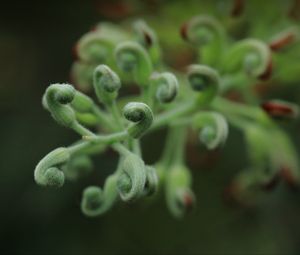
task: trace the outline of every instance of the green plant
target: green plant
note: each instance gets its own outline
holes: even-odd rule
[[[270,100],[262,104],[259,95],[255,94],[252,89],[255,83],[272,79],[274,58],[278,69],[286,54],[281,54],[280,50],[284,48],[288,49],[298,40],[298,31],[294,26],[281,33],[267,43],[263,40],[250,38],[235,40],[227,34],[223,26],[213,16],[201,15],[193,18],[181,27],[181,37],[197,50],[200,64],[192,64],[188,66],[186,74],[167,66],[162,57],[162,51],[155,33],[144,21],[139,20],[133,24],[133,31],[108,23],[102,23],[81,38],[76,46],[77,59],[72,68],[72,77],[78,88],[88,93],[92,87],[101,106],[97,105],[92,98],[80,92],[70,84],[53,84],[48,87],[43,98],[43,105],[58,123],[75,131],[81,136],[81,140],[68,147],[55,149],[41,160],[35,170],[35,180],[39,185],[61,187],[66,179],[75,179],[92,170],[91,155],[104,152],[109,146],[119,154],[118,166],[114,173],[108,176],[103,187],[91,186],[84,189],[81,205],[83,213],[88,216],[97,216],[106,212],[118,201],[131,202],[151,196],[164,189],[168,207],[175,217],[182,217],[195,203],[195,196],[192,190],[192,177],[185,161],[185,146],[189,129],[199,133],[199,139],[210,151],[226,143],[228,132],[228,122],[238,128],[244,133],[249,155],[249,167],[236,177],[228,190],[231,198],[241,203],[248,203],[253,200],[253,196],[272,186],[281,178],[294,187],[298,186],[300,181],[298,161],[295,150],[286,133],[279,127],[276,118],[295,118],[298,113],[298,106],[279,100]],[[143,135],[161,128],[168,128],[168,133],[161,159],[153,166],[147,165],[143,160],[140,140]],[[139,95],[125,95],[119,101],[118,96],[119,90],[136,84],[140,91]],[[226,93],[232,90],[238,91],[241,95],[244,103],[235,102],[225,97]],[[285,80],[284,73],[278,79]]]

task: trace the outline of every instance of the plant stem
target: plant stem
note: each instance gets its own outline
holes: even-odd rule
[[[79,123],[77,122],[76,122],[72,125],[72,129],[76,132],[80,134],[82,136],[88,135],[91,136],[95,136],[95,134],[89,130]]]
[[[122,117],[118,108],[116,104],[116,103],[115,99],[109,106],[108,104],[108,107],[111,113],[112,113],[113,119],[116,125],[118,130],[123,130],[124,128],[124,126],[122,122]]]
[[[161,159],[162,164],[167,168],[172,164],[175,163],[182,163],[184,160],[184,150],[185,146],[184,145],[186,137],[186,134],[185,127],[169,127],[168,135],[167,136],[164,149],[162,158]]]
[[[76,153],[81,150],[89,148],[89,147],[101,144],[105,144],[107,145],[122,141],[123,140],[124,140],[128,137],[128,133],[126,131],[122,131],[124,132],[121,132],[109,135],[101,136],[97,135],[87,136],[83,137],[85,140],[78,143],[69,147],[70,153]]]
[[[211,104],[212,108],[222,113],[227,116],[236,115],[241,116],[260,123],[266,126],[273,126],[274,124],[272,120],[263,112],[263,110],[258,107],[252,106],[247,105],[230,101],[226,99],[218,97]]]
[[[98,118],[99,124],[103,126],[105,128],[113,130],[115,129],[115,127],[111,122],[106,114],[98,108],[99,107],[95,105],[93,108],[93,112],[96,116]]]
[[[196,105],[195,102],[190,102],[179,105],[178,107],[166,112],[159,115],[155,118],[153,123],[150,129],[150,131],[152,131],[163,126],[168,124],[174,119],[183,115],[189,114],[192,111],[197,107],[197,103]]]

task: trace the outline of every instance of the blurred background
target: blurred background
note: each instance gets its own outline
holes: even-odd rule
[[[189,162],[194,178],[193,186],[197,197],[197,207],[195,211],[182,220],[175,220],[168,212],[163,199],[130,205],[119,205],[101,218],[89,219],[81,215],[80,206],[81,191],[89,184],[102,184],[105,176],[114,168],[115,155],[109,152],[96,158],[96,170],[94,174],[76,183],[69,183],[59,190],[41,188],[34,183],[33,172],[38,161],[54,148],[70,144],[78,138],[73,132],[57,125],[42,107],[41,99],[46,87],[51,83],[69,81],[69,72],[73,60],[72,49],[75,42],[99,21],[108,20],[118,23],[128,18],[145,17],[156,28],[165,48],[165,57],[167,62],[174,63],[180,67],[188,63],[192,56],[182,42],[178,33],[180,24],[189,17],[204,12],[205,8],[211,8],[216,15],[229,11],[223,1],[166,1],[158,0],[135,1],[41,1],[36,3],[28,1],[12,2],[1,6],[0,13],[0,111],[1,117],[0,138],[0,253],[9,254],[195,254],[300,254],[300,192],[292,192],[282,184],[269,194],[254,208],[229,207],[224,201],[222,196],[223,190],[237,172],[244,168],[247,162],[242,134],[232,128],[228,141],[223,149],[218,151],[208,152],[200,146],[187,149]],[[159,155],[157,140],[152,136],[164,136],[163,130],[144,139],[142,144],[146,147],[145,158],[147,162],[154,162]],[[268,94],[269,98],[279,96],[299,103],[298,88],[291,85],[283,91],[275,89]],[[254,20],[258,20],[265,15],[263,10],[271,11],[290,1],[278,1],[266,0],[261,12],[258,0]],[[285,127],[292,137],[298,148],[300,144],[299,122]],[[299,18],[300,6],[295,3],[292,15]],[[181,55],[174,53],[174,48],[187,52]],[[169,34],[159,34],[164,29],[172,29]]]

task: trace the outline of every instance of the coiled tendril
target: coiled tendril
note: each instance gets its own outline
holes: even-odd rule
[[[119,76],[108,67],[108,66],[104,65],[100,65],[95,69],[94,74],[93,82],[94,88],[94,89],[99,100],[100,101],[106,104],[111,104],[113,100],[117,97],[118,93],[118,91],[121,87],[121,82]]]
[[[151,79],[156,86],[158,86],[156,97],[161,103],[168,103],[174,100],[177,95],[178,90],[179,88],[178,81],[176,77],[176,76],[171,73],[167,72],[165,72],[160,74],[156,74],[151,77]]]
[[[131,102],[124,106],[123,113],[126,119],[130,121],[136,123],[130,126],[129,126],[127,130],[130,136],[134,138],[138,138],[142,136],[142,135],[151,125],[153,121],[153,115],[152,111],[150,107],[143,103],[137,102]]]
[[[60,124],[67,127],[72,127],[72,126],[76,120],[74,111],[68,104],[72,102],[75,96],[75,90],[71,85],[67,84],[51,84],[47,89],[45,93],[43,103],[46,108],[51,112],[53,118]]]
[[[64,173],[58,168],[62,165],[68,162],[70,155],[69,150],[66,148],[61,147],[54,150],[45,156],[38,164],[35,169],[34,174],[34,178],[37,184],[44,186],[47,186],[60,187],[64,184],[64,180],[65,178]]]
[[[158,177],[156,171],[156,170],[154,167],[150,166],[146,165],[148,166],[145,166],[146,174],[146,181],[144,189],[144,193],[146,196],[150,196],[157,192],[158,186]]]
[[[88,63],[80,61],[75,61],[72,66],[70,76],[71,74],[71,79],[75,86],[82,91],[89,91],[91,87],[93,78],[93,74],[95,66],[95,64],[92,64],[92,65]]]
[[[224,66],[225,72],[236,72],[240,70],[240,66],[243,66],[244,70],[249,76],[257,78],[266,79],[270,77],[271,73],[271,56],[269,47],[263,42],[255,39],[246,39],[242,41],[235,44],[228,53],[225,58]]]
[[[215,112],[202,112],[198,114],[194,117],[194,119],[193,124],[194,128],[201,129],[200,132],[199,137],[201,141],[205,144],[207,148],[211,150],[214,149],[219,146],[224,144],[227,138],[228,134],[228,126],[227,122],[224,117],[220,114]]]
[[[117,184],[120,196],[123,201],[133,201],[139,198],[143,195],[146,182],[146,177],[147,179],[145,165],[142,159],[136,155],[130,152],[128,152],[123,161],[121,165],[121,172],[118,179]]]
[[[204,15],[194,17],[189,21],[182,26],[181,30],[181,34],[184,39],[189,42],[193,45],[200,48],[201,52],[201,59],[203,63],[211,65],[216,65],[217,61],[221,56],[223,44],[224,32],[221,25],[217,20],[210,16]]]
[[[190,187],[191,185],[191,176],[189,171],[186,167],[182,166],[174,166],[168,173],[166,179],[166,192],[167,204],[171,212],[175,217],[179,218],[185,215],[188,211],[194,207],[195,201],[195,197]]]
[[[150,28],[147,23],[143,20],[137,20],[133,25],[134,30],[136,34],[138,42],[146,48],[149,53],[149,55],[153,64],[156,65],[159,63],[161,54],[160,49],[158,42],[158,40],[156,34],[153,29]]]
[[[198,102],[201,104],[205,103],[209,103],[217,94],[219,90],[220,82],[219,74],[213,69],[207,66],[203,65],[191,65],[188,69],[188,75],[187,73],[189,83],[193,89],[194,90],[199,92],[198,98]]]
[[[116,48],[115,52],[116,60],[117,64],[122,71],[127,72],[132,72],[135,80],[139,85],[144,86],[148,85],[149,78],[152,72],[152,64],[148,54],[142,46],[135,42],[124,42],[119,44]]]
[[[81,38],[76,46],[77,52],[79,59],[85,62],[94,63],[106,63],[113,55],[113,51],[115,44],[111,39],[109,36],[102,34],[98,32],[90,32]]]
[[[81,204],[81,209],[84,214],[89,217],[95,217],[103,214],[109,210],[114,204],[118,199],[117,182],[117,176],[116,174],[108,177],[105,182],[103,190],[100,187],[94,186],[87,187],[83,192]]]
[[[94,103],[92,99],[84,94],[78,91],[76,91],[74,99],[71,103],[71,105],[75,111],[82,113],[86,113],[92,111],[92,109],[94,105]]]

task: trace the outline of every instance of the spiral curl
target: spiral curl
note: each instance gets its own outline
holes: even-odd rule
[[[167,173],[166,180],[166,194],[167,204],[170,211],[175,217],[180,218],[184,216],[188,211],[194,207],[196,200],[194,194],[191,189],[191,175],[189,171],[186,167],[182,166],[175,166]]]
[[[205,144],[207,148],[211,150],[216,148],[219,146],[224,144],[227,138],[228,134],[228,124],[224,117],[220,114],[215,112],[201,112],[194,117],[193,124],[194,128],[198,129],[201,128],[200,132],[199,137],[201,141]]]
[[[150,107],[147,105],[143,103],[137,102],[131,102],[126,105],[123,109],[123,113],[126,119],[136,124],[130,125],[127,129],[127,131],[131,137],[136,138],[140,138],[144,133],[151,125],[153,121],[153,113]]]
[[[91,64],[80,61],[75,61],[72,66],[70,74],[72,83],[79,89],[82,91],[90,91],[92,84],[94,68],[95,68],[95,64]]]
[[[61,147],[54,150],[45,156],[38,164],[35,169],[34,174],[34,178],[37,184],[44,186],[60,187],[63,186],[65,178],[64,174],[62,170],[60,170],[59,166],[60,166],[67,163],[70,157],[69,149]]]
[[[271,130],[267,130],[262,127],[257,126],[249,123],[245,131],[245,139],[247,144],[248,152],[248,156],[252,166],[250,170],[254,173],[249,175],[253,176],[251,180],[252,185],[268,186],[268,185],[274,178],[278,173],[279,168],[277,163],[278,159],[278,155],[277,153],[278,149],[276,145],[274,151],[274,146],[271,147],[270,144],[271,138],[275,145],[276,139],[274,139],[271,134]]]
[[[81,204],[81,209],[84,214],[89,217],[95,217],[103,214],[107,212],[115,204],[118,199],[117,182],[118,178],[117,175],[111,175],[106,179],[103,190],[100,187],[94,186],[87,187],[83,192]]]
[[[113,54],[113,50],[115,46],[114,42],[109,36],[102,33],[96,32],[90,32],[83,36],[79,41],[76,46],[77,54],[80,60],[84,62],[91,63],[105,63],[110,59],[112,58]]]
[[[108,67],[108,66],[104,65],[100,65],[94,70],[93,83],[94,89],[98,98],[100,102],[102,102],[106,104],[111,104],[113,100],[115,100],[118,94],[118,91],[121,87],[121,82],[119,76]]]
[[[173,101],[177,95],[179,87],[178,81],[176,77],[176,76],[171,73],[167,72],[165,72],[160,74],[156,74],[151,77],[151,79],[156,86],[158,86],[157,90],[156,95],[157,100],[162,103],[168,103]]]
[[[75,96],[76,91],[72,85],[66,84],[51,84],[47,89],[45,93],[43,101],[43,105],[51,112],[52,116],[59,124],[67,127],[71,127],[76,121],[75,112],[68,104],[72,102]]]
[[[212,101],[213,99],[217,94],[219,90],[220,84],[220,79],[219,75],[214,69],[204,65],[190,65],[188,68],[188,72],[187,74],[188,80],[193,90],[198,91],[198,98],[197,100],[199,104],[206,104]]]
[[[116,61],[119,68],[124,72],[130,72],[133,74],[135,82],[139,85],[144,87],[148,85],[149,79],[152,72],[152,64],[150,58],[148,54],[142,46],[135,42],[128,41],[121,43],[116,47],[115,52]]]
[[[158,39],[154,30],[150,27],[148,25],[144,20],[138,20],[133,24],[133,28],[137,38],[137,41],[146,48],[149,53],[149,55],[153,64],[156,65],[158,64],[160,60],[161,54],[160,48],[158,43]]]
[[[216,65],[219,59],[222,55],[224,33],[223,29],[221,25],[217,20],[210,16],[206,15],[199,15],[201,16],[196,16],[182,26],[181,31],[181,35],[183,39],[187,41],[193,45],[200,48],[201,59],[202,63],[210,65]]]
[[[158,177],[156,171],[156,170],[154,167],[146,165],[145,167],[146,173],[146,180],[145,184],[144,191],[145,196],[150,196],[156,193],[158,189]]]
[[[146,178],[147,178],[145,165],[142,159],[133,153],[129,153],[125,158],[122,163],[121,168],[121,172],[118,178],[117,185],[120,196],[123,201],[130,202],[134,201],[141,197],[144,193],[144,190],[146,182]]]
[[[84,94],[78,91],[76,91],[74,99],[71,103],[71,105],[74,110],[78,112],[83,113],[91,112],[94,105],[94,103],[92,99]]]
[[[230,49],[225,58],[224,63],[224,71],[229,73],[236,72],[240,70],[240,66],[243,66],[244,70],[249,76],[257,78],[266,79],[270,78],[271,74],[271,55],[269,47],[263,42],[255,39],[246,39],[237,43]]]

